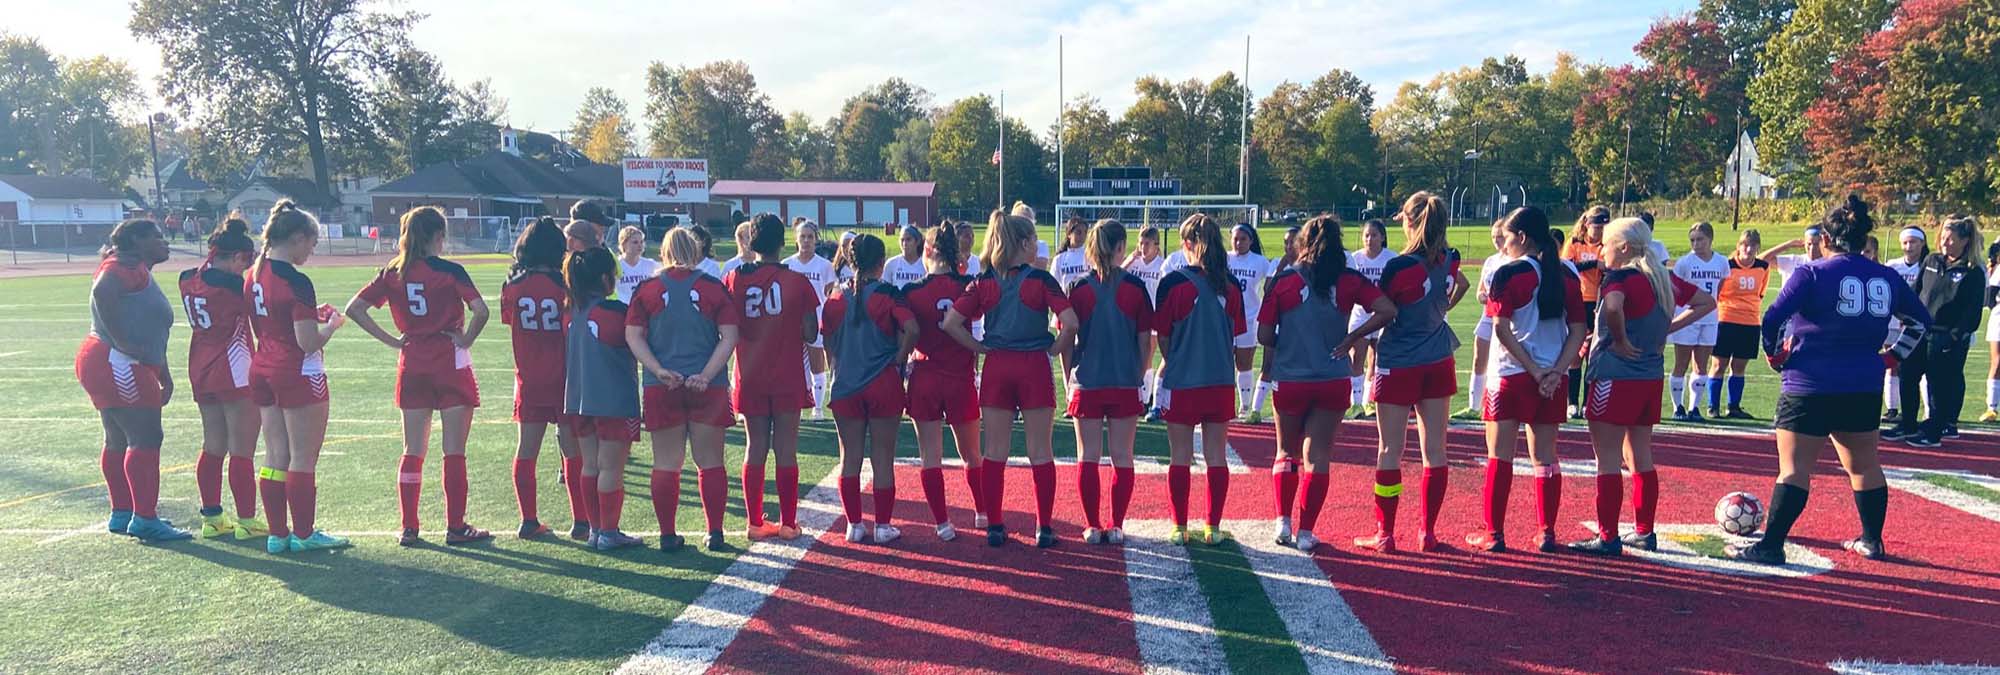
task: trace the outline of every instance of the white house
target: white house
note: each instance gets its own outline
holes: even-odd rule
[[[1775,198],[1778,184],[1776,179],[1757,170],[1761,162],[1754,142],[1747,131],[1740,135],[1724,169],[1723,182],[1714,188],[1713,193],[1723,197],[1731,197],[1730,189],[1739,190],[1743,199]]]
[[[89,178],[70,176],[0,175],[0,221],[13,221],[47,223],[116,223],[124,217],[123,195]]]

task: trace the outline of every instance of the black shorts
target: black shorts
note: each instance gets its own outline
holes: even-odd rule
[[[1758,358],[1761,337],[1759,326],[1724,322],[1718,325],[1716,341],[1712,352],[1715,357],[1720,358],[1751,360]]]
[[[1778,429],[1811,436],[1825,437],[1833,433],[1864,433],[1878,431],[1884,396],[1878,391],[1864,393],[1812,394],[1805,395],[1782,393],[1777,402],[1774,425]]]

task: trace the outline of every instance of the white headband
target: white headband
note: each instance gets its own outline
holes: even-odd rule
[[[1900,237],[1905,238],[1914,237],[1920,241],[1927,241],[1926,233],[1922,229],[1915,227],[1909,227],[1901,230]]]

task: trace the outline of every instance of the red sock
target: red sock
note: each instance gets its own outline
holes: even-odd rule
[[[939,467],[923,468],[920,472],[920,479],[927,503],[935,524],[942,524],[947,522],[948,515],[944,487],[943,469]]]
[[[224,462],[222,455],[213,455],[204,450],[198,454],[196,473],[198,493],[201,509],[205,512],[211,509],[220,510]]]
[[[316,509],[316,474],[312,472],[288,471],[286,475],[285,488],[287,504],[293,524],[292,531],[295,536],[311,537],[316,531],[315,523]]]
[[[589,506],[594,500],[587,498],[588,493],[585,487],[585,480],[582,475],[582,461],[580,457],[564,457],[561,462],[561,474],[568,499],[573,522],[590,524]]]
[[[983,491],[986,502],[986,511],[990,526],[1003,526],[1006,467],[1004,459],[988,462],[982,462],[981,476],[984,487]]]
[[[1596,510],[1601,539],[1609,541],[1618,537],[1618,527],[1622,498],[1622,478],[1618,473],[1606,475],[1597,475],[1596,480],[1597,487]]]
[[[1206,523],[1211,527],[1220,527],[1228,492],[1230,476],[1227,466],[1212,466],[1207,468],[1206,474],[1208,493],[1208,511]]]
[[[1056,472],[1054,464],[1050,462],[1031,466],[1031,474],[1036,496],[1037,524],[1040,528],[1052,527],[1052,520],[1056,483]]]
[[[1435,522],[1441,511],[1448,485],[1449,467],[1426,467],[1423,471],[1424,533],[1435,534]]]
[[[698,470],[698,487],[701,497],[707,531],[713,533],[722,531],[724,511],[727,505],[727,496],[728,478],[724,469],[719,467]]]
[[[1488,532],[1497,537],[1504,533],[1505,519],[1513,475],[1511,462],[1490,458],[1485,468],[1483,521]]]
[[[584,502],[585,520],[593,530],[608,529],[604,527],[601,512],[601,498],[596,487],[598,476],[583,474],[579,471],[580,479],[572,482],[578,492],[578,497]]]
[[[778,496],[780,505],[781,526],[797,528],[797,511],[799,500],[799,469],[795,466],[779,466],[776,471]]]
[[[132,492],[124,470],[125,452],[123,448],[115,449],[107,448],[102,449],[100,457],[100,468],[107,485],[107,489],[112,509],[116,511],[132,511]]]
[[[258,484],[268,521],[268,531],[271,536],[284,537],[290,534],[287,503],[287,493],[284,473],[273,469],[266,470],[274,477],[260,477]]]
[[[764,526],[764,499],[765,469],[764,465],[745,462],[741,468],[741,481],[748,524],[752,528]]]
[[[258,494],[255,460],[249,457],[239,457],[231,456],[228,460],[228,481],[230,493],[235,504],[237,517],[243,519],[254,518],[256,514],[256,502]]]
[[[680,471],[653,470],[650,475],[649,490],[659,529],[663,536],[677,532],[677,513],[680,500]]]
[[[1294,528],[1300,531],[1309,531],[1313,530],[1327,494],[1331,478],[1327,473],[1307,472],[1304,477],[1305,490],[1299,518]]]
[[[1395,531],[1398,502],[1403,488],[1399,468],[1390,470],[1377,470],[1375,482],[1375,513],[1382,535],[1393,536]]]
[[[1111,513],[1112,527],[1122,529],[1133,493],[1136,480],[1136,473],[1134,468],[1128,467],[1115,467],[1111,491],[1112,497]]]
[[[598,511],[595,522],[602,521],[599,525],[599,530],[619,530],[625,495],[624,489],[620,488],[609,491],[597,490]]]
[[[132,509],[135,516],[145,518],[156,518],[159,489],[159,448],[127,448],[124,459],[124,473],[129,484],[132,498]]]
[[[406,454],[401,456],[397,479],[397,490],[402,529],[418,529],[420,525],[420,499],[423,481],[424,457]]]
[[[872,496],[874,501],[876,522],[877,525],[888,525],[892,523],[896,506],[896,489],[893,483],[888,485],[874,485],[872,489]]]
[[[1191,482],[1191,467],[1183,465],[1170,465],[1168,472],[1168,488],[1173,522],[1176,527],[1185,528],[1188,519],[1189,501],[1189,494]]]
[[[860,501],[861,494],[860,485],[860,476],[840,476],[839,481],[839,495],[844,515],[849,525],[857,524],[862,522],[862,507]]]
[[[1100,487],[1099,462],[1078,462],[1078,492],[1083,506],[1088,527],[1095,529],[1101,528],[1099,516],[1100,510]]]
[[[1538,522],[1543,532],[1553,532],[1556,526],[1562,491],[1563,478],[1558,465],[1538,467],[1535,482],[1535,493],[1539,505]]]
[[[448,527],[454,530],[466,528],[465,516],[467,508],[468,480],[465,455],[459,454],[446,454],[443,459],[442,483]]]
[[[965,466],[963,474],[966,485],[972,497],[974,511],[978,513],[985,513],[986,498],[984,497],[982,471],[984,462],[980,464],[969,464]]]
[[[1632,480],[1636,532],[1642,535],[1653,533],[1656,509],[1659,501],[1659,482],[1656,469],[1634,473]]]
[[[512,475],[519,512],[523,521],[539,521],[536,477],[537,469],[537,458],[516,458],[513,463]]]
[[[1271,476],[1276,496],[1274,502],[1277,518],[1287,518],[1291,516],[1299,482],[1296,462],[1281,459],[1272,466]]]

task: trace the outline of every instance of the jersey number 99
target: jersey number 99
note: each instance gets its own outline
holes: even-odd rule
[[[1843,277],[1839,282],[1838,288],[1839,294],[1836,311],[1842,315],[1851,317],[1860,316],[1864,313],[1878,317],[1886,317],[1890,314],[1891,298],[1891,289],[1886,279],[1872,278],[1864,280],[1854,277]]]

